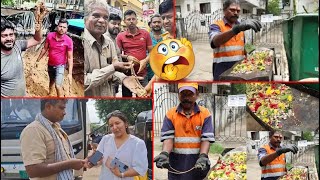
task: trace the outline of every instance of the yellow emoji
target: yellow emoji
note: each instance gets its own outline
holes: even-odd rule
[[[195,58],[191,43],[187,39],[183,38],[181,40],[175,39],[170,39],[159,42],[152,50],[150,54],[150,65],[153,71],[156,75],[162,79],[172,81],[176,81],[184,78],[188,76],[191,72],[194,67],[195,62]]]

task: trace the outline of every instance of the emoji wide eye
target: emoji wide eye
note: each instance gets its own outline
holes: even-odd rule
[[[179,45],[175,42],[170,42],[170,47],[173,51],[177,52],[175,51],[178,51],[179,47]]]
[[[161,44],[160,46],[159,44],[158,51],[158,52],[164,55],[167,55],[168,53],[168,49],[167,45],[163,44]]]

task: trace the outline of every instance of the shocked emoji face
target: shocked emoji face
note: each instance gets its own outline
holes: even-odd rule
[[[183,38],[180,40],[174,39],[170,39],[159,42],[152,50],[150,54],[150,65],[153,71],[156,75],[162,79],[172,81],[176,81],[184,78],[188,76],[191,72],[194,66],[195,62],[195,58],[191,43],[187,39]]]

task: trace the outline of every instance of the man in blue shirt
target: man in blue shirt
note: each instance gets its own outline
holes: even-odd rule
[[[162,28],[163,24],[161,16],[158,14],[152,15],[149,23],[149,25],[151,29],[150,34],[152,42],[152,46],[154,47],[157,43],[161,42],[163,39],[161,35],[162,34],[163,34]],[[150,64],[147,64],[147,69],[148,81],[150,81],[154,74],[151,68]]]

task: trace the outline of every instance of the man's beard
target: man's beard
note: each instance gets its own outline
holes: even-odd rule
[[[60,35],[66,34],[62,31],[58,31],[56,32]]]
[[[118,35],[120,31],[120,29],[115,28],[107,30],[109,31],[109,34],[114,35]]]
[[[7,46],[1,42],[1,49],[3,49],[7,51],[12,50],[15,44],[15,41],[13,41],[11,46]],[[7,40],[7,42],[8,42],[8,41]],[[10,42],[10,41],[9,40],[9,42]]]
[[[153,31],[157,32],[161,31],[161,27],[153,27],[152,30]]]

